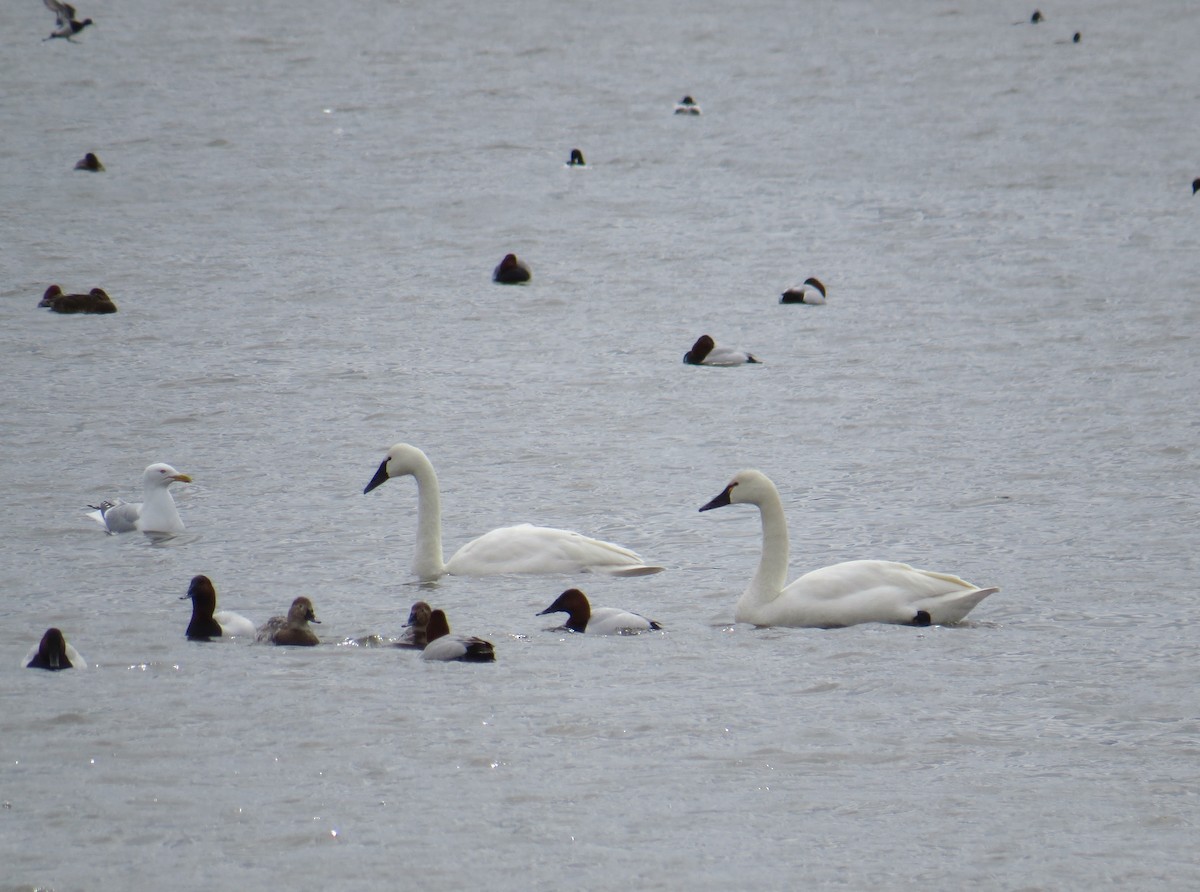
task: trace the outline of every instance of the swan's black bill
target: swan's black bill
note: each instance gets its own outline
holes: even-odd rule
[[[363,490],[365,494],[384,483],[389,477],[387,471],[387,458],[380,465],[377,471],[371,480]]]
[[[733,488],[734,484],[730,484],[721,493],[698,510],[702,512],[731,504],[730,494]]]

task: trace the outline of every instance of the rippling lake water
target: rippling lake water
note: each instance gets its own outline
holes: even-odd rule
[[[1174,3],[1058,3],[1033,27],[1030,5],[963,3],[538,4],[78,2],[96,22],[74,45],[43,41],[51,16],[32,1],[3,12],[5,97],[0,103],[0,434],[4,616],[0,626],[0,889],[370,888],[621,889],[925,889],[1196,888],[1200,737],[1196,668],[1198,307],[1200,132],[1200,8]],[[697,513],[740,467],[759,467],[779,484],[791,529],[793,578],[809,568],[862,556],[906,561],[1002,588],[957,628],[754,629],[731,621],[761,546],[753,508]],[[423,447],[441,475],[446,552],[494,526],[527,520],[610,538],[669,568],[657,576],[448,578],[429,588],[412,584],[416,489],[407,479],[361,494],[389,445],[401,439]],[[188,580],[209,574],[224,605],[262,622],[302,593],[314,599],[324,645],[310,650],[186,642]],[[83,507],[112,494],[136,500],[142,468],[166,460],[195,480],[174,490],[187,532],[164,543],[104,535]],[[455,628],[495,642],[495,666],[425,665],[411,653],[337,643],[368,634],[395,635],[418,597],[445,607]],[[665,632],[625,638],[565,636],[536,614],[568,586],[663,622]],[[24,672],[20,659],[48,626],[57,624],[92,664],[85,673]],[[111,317],[57,316],[35,306],[46,285],[105,288],[121,310]],[[701,333],[756,353],[763,365],[728,369],[685,367],[680,358]],[[815,274],[830,288],[825,307],[779,306],[778,292]],[[494,286],[491,268],[512,250],[534,269],[529,286]],[[108,166],[99,175],[71,170],[87,150]],[[685,92],[704,107],[699,118],[670,113]],[[588,167],[563,165],[578,146]]]

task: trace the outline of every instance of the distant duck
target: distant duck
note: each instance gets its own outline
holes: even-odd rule
[[[282,646],[314,646],[320,643],[315,633],[309,628],[308,623],[319,623],[310,598],[301,596],[296,598],[289,609],[287,616],[276,616],[267,621],[258,631],[256,640],[261,643],[270,643]]]
[[[493,274],[493,280],[498,283],[505,284],[520,284],[529,281],[531,277],[531,273],[527,264],[517,258],[515,254],[508,253],[495,268]]]
[[[1192,180],[1192,188],[1193,194],[1194,196],[1199,189],[1200,191],[1200,178]]]
[[[477,637],[469,637],[450,634],[449,624],[445,612],[439,609],[431,612],[427,629],[428,641],[422,653],[422,659],[436,661],[495,662],[495,655],[492,643]]]
[[[1043,15],[1039,10],[1035,10],[1032,14],[1030,18],[1030,24],[1036,24],[1042,22],[1044,19]],[[46,1],[50,3],[50,0]]]
[[[418,601],[412,605],[405,630],[400,639],[396,641],[394,646],[401,648],[414,649],[424,649],[427,643],[427,629],[432,611],[430,605],[423,601]]]
[[[56,15],[56,21],[55,30],[45,40],[50,40],[56,38],[63,38],[72,42],[71,37],[93,23],[92,19],[88,18],[81,22],[75,19],[76,13],[74,7],[59,0],[44,0],[46,7]]]
[[[105,526],[109,533],[119,533],[141,531],[145,533],[176,534],[182,532],[185,528],[168,488],[174,482],[192,482],[192,477],[179,472],[167,463],[158,463],[148,466],[144,471],[142,477],[144,501],[139,503],[127,503],[118,498],[104,500],[99,505],[87,506],[95,509],[88,515]]]
[[[640,615],[616,608],[592,607],[584,593],[580,589],[573,588],[565,591],[548,607],[536,615],[540,616],[560,612],[568,613],[568,617],[561,629],[581,633],[589,633],[597,635],[630,634],[663,628],[659,623]]]
[[[674,114],[679,115],[699,115],[702,113],[701,108],[696,102],[692,96],[686,95],[674,106]]]
[[[799,304],[822,305],[826,303],[826,289],[822,282],[814,277],[809,277],[802,285],[790,287],[781,294],[780,304]]]
[[[74,169],[95,172],[101,172],[106,169],[94,153],[88,152],[83,158],[75,164]]]
[[[38,306],[63,314],[109,314],[117,312],[117,307],[105,291],[99,288],[94,288],[87,294],[65,294],[59,285],[51,285],[45,292]]]
[[[86,660],[66,641],[62,632],[57,628],[48,628],[40,641],[26,656],[22,664],[24,668],[35,668],[56,671],[75,668],[80,669],[87,668]]]
[[[187,592],[179,600],[192,600],[192,616],[185,634],[188,640],[199,641],[209,641],[213,639],[242,637],[247,638],[255,638],[257,630],[254,625],[248,618],[228,610],[217,610],[217,596],[215,587],[210,578],[204,575],[196,575],[191,581]]]
[[[583,155],[580,149],[575,148],[571,150],[569,162],[567,162],[567,166],[587,166]]]
[[[1077,44],[1081,42],[1081,32],[1076,31],[1073,35],[1072,40],[1073,43]]]
[[[751,354],[743,351],[717,345],[710,335],[702,335],[694,344],[689,352],[684,355],[683,360],[684,364],[719,366],[732,366],[751,363],[761,363],[758,359]]]

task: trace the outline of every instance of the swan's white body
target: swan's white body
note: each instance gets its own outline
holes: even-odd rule
[[[979,603],[998,588],[980,588],[952,575],[918,569],[902,563],[876,560],[855,560],[813,570],[785,586],[788,567],[788,533],[781,499],[773,482],[758,470],[739,471],[723,492],[699,510],[740,503],[755,504],[760,510],[763,534],[762,553],[757,571],[735,607],[735,620],[761,626],[840,627],[869,622],[924,625],[960,622]]]
[[[110,533],[141,531],[148,533],[176,534],[182,532],[185,528],[168,487],[174,482],[191,482],[191,478],[166,464],[158,463],[147,467],[143,474],[144,501],[140,503],[128,503],[116,498],[102,502],[88,515],[103,524]]]
[[[661,571],[661,567],[646,565],[638,554],[621,546],[567,530],[523,524],[495,529],[461,547],[448,561],[444,563],[441,536],[440,492],[436,473],[426,455],[416,447],[401,443],[393,446],[364,492],[368,492],[392,477],[413,476],[418,487],[418,525],[416,554],[412,565],[413,571],[422,581],[432,581],[444,575],[475,576],[507,574],[567,574],[592,571],[621,576],[645,575]]]

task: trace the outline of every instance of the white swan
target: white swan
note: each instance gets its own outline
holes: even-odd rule
[[[448,620],[443,610],[438,609],[431,611],[426,629],[428,641],[422,652],[422,660],[434,661],[495,662],[495,655],[492,643],[477,637],[471,637],[451,634]]]
[[[599,635],[628,634],[661,629],[661,623],[619,608],[592,607],[586,595],[579,589],[573,588],[565,591],[548,607],[536,614],[540,616],[560,612],[568,613],[568,619],[557,631],[562,630]]]
[[[96,509],[88,515],[103,524],[110,533],[120,533],[140,530],[147,533],[160,533],[173,534],[182,532],[185,528],[168,488],[173,482],[191,482],[191,477],[178,471],[168,464],[156,463],[147,467],[142,476],[144,495],[144,501],[140,503],[127,503],[119,499],[105,500],[97,506],[88,506]]]
[[[204,575],[196,575],[190,582],[188,592],[179,600],[192,600],[192,616],[185,634],[189,640],[209,641],[214,638],[235,637],[254,638],[257,630],[252,621],[245,617],[232,611],[216,609],[217,597],[215,587],[210,578]]]
[[[364,491],[364,495],[391,478],[411,475],[415,479],[418,491],[418,529],[413,571],[423,581],[432,581],[444,575],[476,576],[506,574],[549,574],[594,571],[617,576],[639,576],[659,572],[663,567],[646,565],[639,554],[615,544],[587,537],[572,531],[523,524],[495,529],[467,543],[444,564],[441,537],[440,493],[436,474],[430,461],[420,449],[405,443],[393,445]]]
[[[733,348],[717,345],[712,337],[708,335],[703,335],[698,338],[689,352],[684,355],[683,360],[684,364],[719,366],[732,366],[751,363],[756,364],[762,362],[750,353]]]
[[[981,600],[999,589],[976,587],[956,576],[917,569],[902,563],[877,560],[859,560],[835,564],[809,572],[786,586],[789,542],[785,516],[777,488],[767,476],[756,470],[744,470],[737,473],[722,493],[698,510],[704,511],[731,504],[747,503],[759,506],[763,535],[762,555],[756,573],[735,607],[735,620],[763,626],[839,627],[868,622],[921,625],[954,623],[963,619]]]

